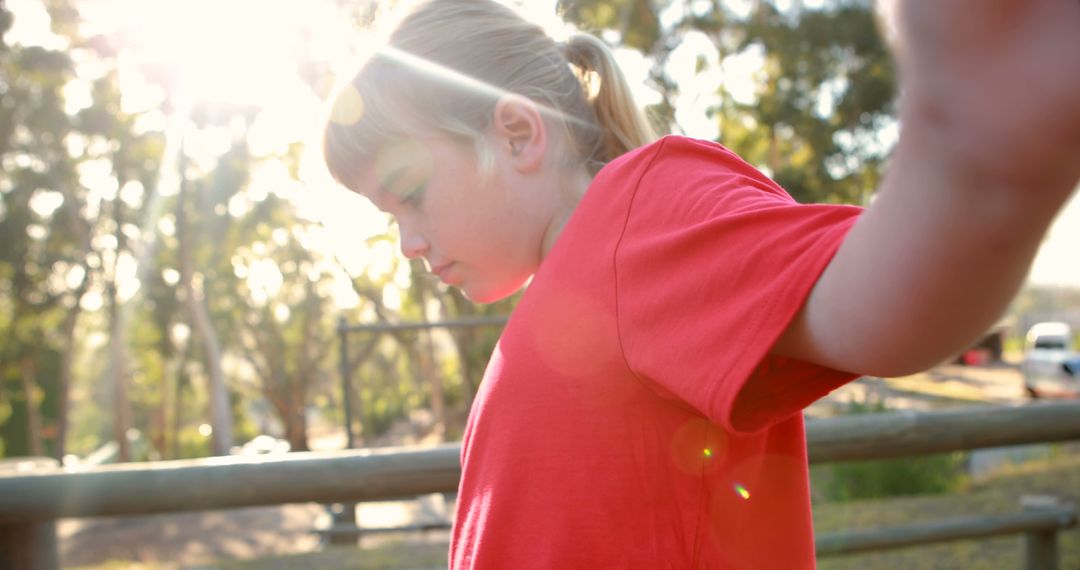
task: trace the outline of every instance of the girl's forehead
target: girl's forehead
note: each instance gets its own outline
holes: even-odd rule
[[[375,175],[380,182],[384,182],[404,170],[415,170],[432,171],[434,167],[434,157],[429,146],[418,139],[412,138],[392,141],[380,146],[370,161]]]

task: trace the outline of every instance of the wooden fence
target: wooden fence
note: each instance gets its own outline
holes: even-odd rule
[[[81,470],[77,468],[38,469],[0,475],[0,569],[53,570],[57,568],[55,521],[62,518],[181,512],[290,503],[364,502],[455,491],[460,475],[458,444],[421,449],[394,448],[329,452],[294,453],[281,456],[231,457],[102,466]],[[1036,403],[1018,407],[984,407],[932,412],[896,412],[807,421],[809,459],[811,463],[888,458],[1024,444],[1080,440],[1080,403]]]

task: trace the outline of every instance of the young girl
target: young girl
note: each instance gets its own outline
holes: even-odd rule
[[[472,410],[462,446],[463,469],[450,554],[452,568],[807,568],[815,566],[802,408],[860,374],[900,375],[925,369],[965,346],[992,323],[1020,285],[1045,230],[1080,178],[1080,3],[1073,0],[943,0],[905,4],[898,18],[903,85],[900,141],[872,208],[797,204],[773,182],[718,144],[678,137],[652,138],[608,49],[586,34],[558,44],[513,11],[490,0],[429,0],[411,12],[338,97],[325,137],[326,160],[336,179],[397,218],[403,255],[424,258],[433,273],[477,302],[497,301],[529,283],[496,348]]]

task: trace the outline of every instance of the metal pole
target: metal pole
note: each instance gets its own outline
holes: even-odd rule
[[[349,364],[348,345],[349,328],[345,318],[341,316],[338,321],[338,331],[340,339],[340,371],[342,382],[342,398],[344,414],[344,423],[347,449],[354,449],[356,442],[353,434],[351,396],[351,373]],[[350,502],[334,504],[329,507],[333,522],[332,526],[336,528],[345,527],[357,527],[356,504]],[[337,545],[348,544],[354,545],[358,544],[359,536],[337,535],[328,536],[328,543]]]
[[[346,438],[346,448],[351,449],[355,447],[352,425],[351,394],[351,376],[349,368],[348,345],[348,324],[343,316],[338,319],[338,331],[340,342],[340,360],[339,368],[342,384],[342,397],[344,416],[344,423]]]

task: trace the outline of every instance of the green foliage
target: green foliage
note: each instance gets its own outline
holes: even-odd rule
[[[658,15],[666,1],[641,0],[563,0],[558,3],[561,11],[567,19],[576,22],[584,28],[592,31],[609,30],[619,31],[623,44],[647,53],[661,40],[663,32],[660,27]]]
[[[739,50],[754,48],[764,51],[765,64],[759,76],[757,100],[751,104],[732,103],[723,114],[722,139],[748,160],[768,169],[774,178],[799,201],[861,203],[877,186],[889,146],[878,134],[893,121],[895,76],[890,57],[876,30],[871,1],[828,1],[822,8],[795,13],[781,11],[769,2],[759,3],[754,13],[738,22],[742,38]]]
[[[30,417],[37,416],[43,431],[54,425],[57,416],[56,371],[58,348],[54,332],[63,314],[66,291],[50,285],[49,280],[67,262],[72,238],[64,224],[53,224],[54,218],[64,214],[63,206],[48,211],[40,206],[43,201],[55,202],[63,193],[56,191],[72,182],[72,159],[64,152],[61,137],[72,128],[63,110],[62,87],[72,74],[69,54],[33,46],[4,46],[0,65],[0,205],[0,310],[5,314],[0,323],[0,404],[7,412],[0,414],[0,436],[5,441],[4,454],[23,455],[31,453]],[[5,30],[13,15],[0,5]],[[48,449],[50,442],[43,432],[36,434]]]
[[[195,424],[182,429],[177,435],[177,452],[176,459],[188,459],[204,457],[211,455],[211,442],[210,438],[201,434]]]
[[[32,393],[27,394],[20,377],[11,375],[21,374],[21,366],[8,366],[3,369],[8,377],[0,378],[7,386],[6,392],[7,414],[0,414],[6,421],[0,424],[0,439],[5,442],[5,452],[11,456],[21,456],[36,455],[32,450],[28,405],[34,407],[46,435],[55,427],[58,416],[57,390],[54,384],[59,357],[57,351],[46,348],[38,351],[27,365],[36,379]],[[42,438],[43,454],[52,455],[54,442],[47,438]]]
[[[615,32],[623,45],[639,49],[655,60],[649,82],[659,91],[663,101],[649,109],[652,116],[661,121],[660,132],[685,130],[685,125],[674,125],[674,102],[683,86],[670,77],[666,62],[691,34],[705,34],[715,49],[696,54],[695,73],[726,76],[710,115],[720,129],[719,141],[771,176],[800,202],[864,203],[879,184],[891,143],[889,132],[894,127],[896,74],[886,48],[877,33],[871,0],[829,0],[812,9],[773,1],[756,2],[748,13],[737,12],[723,2],[691,3],[666,27],[654,16],[668,8],[668,1],[646,3],[654,17],[640,17],[646,11],[637,0],[618,2],[567,0],[561,3],[568,19],[589,30]],[[706,65],[707,55],[723,63],[729,56],[760,54],[763,64],[753,77],[757,89],[752,101],[736,100],[727,86],[726,70]]]
[[[839,502],[868,499],[879,499],[899,496],[941,494],[959,490],[968,481],[965,472],[967,453],[963,452],[894,459],[837,463],[816,467],[811,470],[811,482],[816,494],[828,501]],[[855,414],[874,413],[888,411],[883,402],[872,404],[852,403],[848,413]]]
[[[843,463],[828,466],[823,473],[819,471],[814,479],[817,488],[827,500],[840,502],[867,499],[876,499],[899,496],[949,493],[958,489],[966,479],[963,474],[966,457],[964,453],[953,453],[899,459]]]
[[[234,437],[234,445],[238,446],[253,439],[257,436],[261,434],[259,427],[252,416],[246,412],[245,400],[241,394],[233,393],[231,395],[230,402],[232,410]]]

